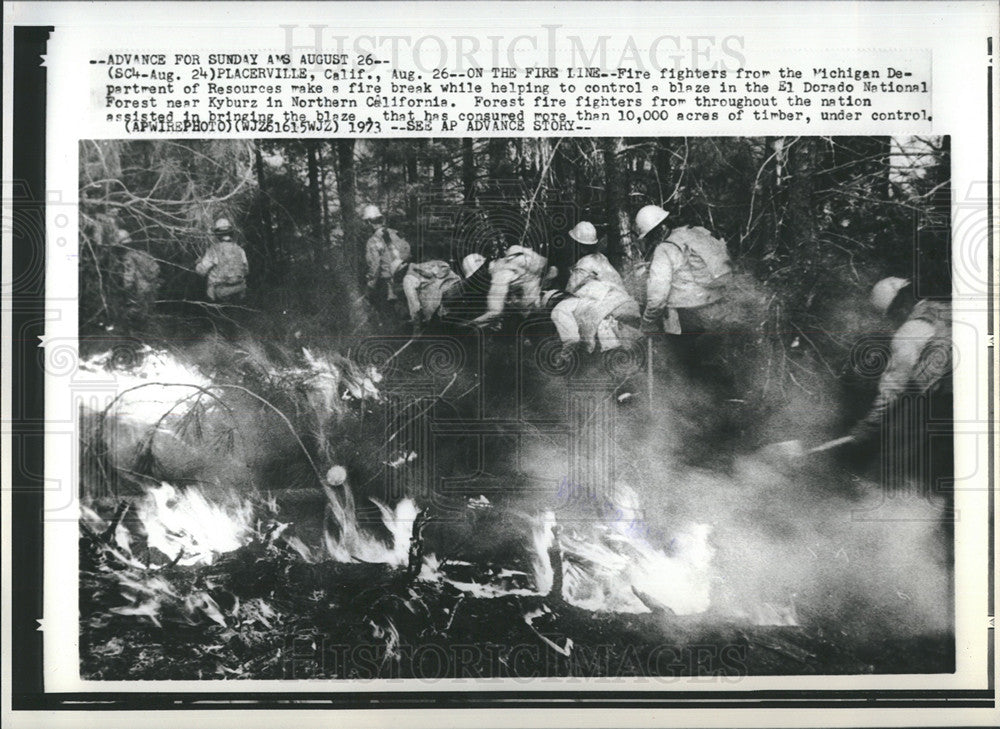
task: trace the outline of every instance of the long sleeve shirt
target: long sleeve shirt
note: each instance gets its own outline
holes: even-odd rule
[[[366,243],[366,281],[369,286],[373,286],[377,279],[391,279],[402,265],[410,261],[411,251],[408,242],[399,235],[395,230],[384,227],[379,227]]]
[[[696,255],[692,256],[692,248],[696,249],[700,238],[714,242],[718,246],[725,246],[721,241],[715,241],[706,229],[699,227],[683,227],[673,230],[667,240],[660,243],[654,251],[649,267],[646,289],[646,310],[643,317],[644,323],[652,323],[666,315],[669,308],[694,308],[717,302],[721,297],[723,292],[710,286],[704,270],[696,270],[693,263],[702,259]]]
[[[509,247],[504,257],[491,266],[491,284],[487,299],[487,311],[474,321],[484,322],[501,316],[508,301],[521,310],[536,309],[540,303],[542,277],[546,269],[547,261],[545,257],[531,249],[516,245]]]
[[[233,285],[243,283],[248,275],[249,268],[245,251],[237,244],[231,241],[225,240],[214,243],[196,265],[196,271],[199,275],[207,276],[209,285]]]
[[[602,327],[615,323],[605,321],[611,319],[639,320],[639,306],[622,287],[602,281],[591,281],[580,288],[576,295],[559,302],[553,309],[551,318],[564,345],[571,345],[581,341],[586,345],[588,351],[592,352],[599,339],[603,351],[618,346],[617,338],[609,332],[602,337]]]
[[[447,262],[439,260],[432,260],[421,263],[410,264],[402,282],[403,291],[406,298],[411,319],[416,321],[419,315],[425,321],[429,320],[440,308],[444,292],[461,282],[461,278],[451,269]]]
[[[565,289],[569,293],[574,293],[582,286],[592,281],[599,281],[614,284],[624,288],[624,284],[621,274],[615,269],[604,255],[599,252],[582,256],[571,269],[569,279]]]
[[[888,409],[905,392],[924,393],[934,388],[952,369],[950,311],[949,306],[940,302],[919,301],[915,307],[910,317],[893,335],[890,346],[890,358],[880,378],[878,395],[868,413],[855,428],[854,435],[862,437],[875,433],[881,425]]]

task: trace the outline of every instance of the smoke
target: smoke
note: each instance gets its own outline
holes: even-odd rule
[[[569,409],[566,420],[576,437],[574,475],[568,473],[566,454],[543,443],[524,445],[519,452],[525,473],[539,485],[555,479],[552,487],[541,486],[525,498],[527,509],[537,512],[554,507],[559,523],[623,523],[672,555],[683,549],[683,536],[702,524],[710,527],[712,600],[704,619],[765,624],[793,623],[851,636],[854,641],[895,636],[941,635],[953,631],[951,529],[946,501],[927,496],[917,479],[893,488],[879,481],[877,464],[852,461],[841,454],[817,454],[796,458],[759,448],[769,442],[800,439],[806,448],[840,434],[853,403],[845,402],[842,362],[824,369],[816,352],[803,359],[802,387],[774,388],[772,396],[761,396],[769,372],[765,347],[738,363],[696,370],[693,375],[662,349],[656,350],[651,408],[646,406],[645,371],[638,371],[623,387],[593,385],[614,411],[610,419]],[[538,414],[558,409],[589,375],[596,383],[597,364],[592,369],[532,382],[527,400],[536,404]],[[826,313],[829,330],[848,340],[879,325],[859,302],[844,301]],[[596,418],[605,433],[587,433]],[[635,394],[622,403],[616,397],[625,389]],[[738,378],[741,395],[735,398],[731,383]]]

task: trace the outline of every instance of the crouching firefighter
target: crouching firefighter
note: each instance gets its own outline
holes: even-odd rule
[[[547,267],[547,259],[534,250],[518,245],[508,247],[503,257],[489,264],[490,285],[486,300],[486,311],[471,321],[478,325],[486,325],[494,322],[502,317],[508,305],[519,313],[528,314],[540,307],[541,288]]]
[[[581,347],[591,354],[597,349],[602,352],[631,347],[641,338],[639,305],[622,287],[605,281],[592,280],[580,286],[573,295],[566,296],[553,305],[551,318],[562,343],[562,356],[569,356],[573,350]]]
[[[726,289],[732,278],[732,266],[725,242],[712,236],[706,228],[686,226],[671,230],[666,225],[668,212],[658,206],[650,205],[640,209],[636,216],[636,231],[640,239],[647,243],[648,271],[645,275],[645,308],[642,318],[642,332],[649,334],[692,335],[673,343],[683,359],[692,365],[695,353],[693,336],[727,328]]]
[[[216,239],[196,265],[196,272],[207,279],[207,297],[213,301],[243,300],[247,289],[246,281],[249,271],[248,261],[244,249],[233,240],[233,227],[227,218],[220,218],[214,223],[213,230]]]
[[[492,270],[496,268],[498,260],[489,260],[483,253],[473,252],[463,258],[460,265],[462,277],[459,283],[445,290],[442,295],[442,302],[439,312],[440,317],[457,324],[471,322],[486,311],[486,302],[491,285]]]
[[[596,229],[590,222],[580,221],[567,235],[574,241],[577,254],[569,272],[569,277],[565,288],[568,293],[573,293],[585,284],[591,281],[601,281],[624,287],[624,283],[622,277],[600,250]]]
[[[895,328],[889,347],[889,358],[879,380],[877,396],[867,413],[850,431],[850,440],[859,445],[871,445],[881,434],[884,483],[905,476],[918,476],[927,488],[939,488],[938,478],[952,478],[952,435],[944,432],[928,439],[929,421],[934,420],[949,428],[952,420],[952,335],[950,303],[915,299],[910,281],[892,276],[880,281],[873,287],[870,302]]]
[[[420,332],[423,326],[431,322],[440,312],[444,296],[454,287],[461,284],[462,280],[452,269],[447,262],[440,260],[432,260],[421,263],[412,263],[407,265],[402,281],[402,288],[407,304],[411,324],[415,334]]]

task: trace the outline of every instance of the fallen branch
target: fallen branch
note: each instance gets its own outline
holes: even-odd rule
[[[417,514],[413,523],[409,548],[406,575],[407,581],[411,582],[415,579],[421,570],[423,559],[423,549],[424,545],[422,534],[424,528],[430,520],[429,512],[425,509]]]
[[[117,528],[129,507],[129,502],[123,500],[119,505],[109,525],[99,537],[106,543],[110,544],[114,537]]]

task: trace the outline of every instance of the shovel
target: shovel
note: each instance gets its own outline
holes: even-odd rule
[[[793,461],[805,458],[806,456],[831,450],[854,441],[853,436],[844,436],[826,442],[812,448],[806,449],[800,440],[791,440],[767,445],[758,450],[758,454],[764,457],[789,461]]]

